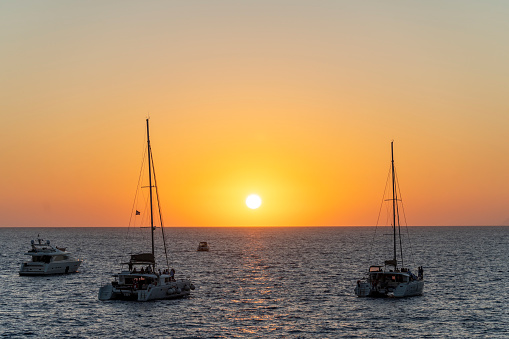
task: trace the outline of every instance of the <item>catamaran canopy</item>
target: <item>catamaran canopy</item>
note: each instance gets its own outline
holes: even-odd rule
[[[154,255],[151,253],[139,253],[141,254],[137,254],[131,255],[131,258],[130,263],[135,264],[154,264],[155,262]]]

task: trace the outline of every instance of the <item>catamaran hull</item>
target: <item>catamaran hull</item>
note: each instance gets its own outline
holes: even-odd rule
[[[110,284],[101,287],[99,291],[99,300],[115,300],[138,301],[163,300],[183,298],[189,296],[191,291],[195,289],[194,285],[188,280],[182,280],[159,286],[155,286],[148,289],[135,290],[131,288],[117,288]]]
[[[413,281],[405,284],[401,284],[397,286],[392,293],[393,294],[389,293],[389,297],[408,297],[422,295],[424,287],[424,283],[421,279],[421,281]]]
[[[392,297],[399,298],[417,296],[422,295],[424,287],[424,281],[419,280],[417,281],[413,281],[406,283],[402,283],[392,289],[376,289],[372,288],[368,282],[362,282],[358,283],[355,289],[355,294],[359,297]]]
[[[26,276],[49,275],[65,274],[72,273],[76,273],[82,262],[83,261],[68,261],[66,262],[62,261],[57,262],[48,263],[32,262],[26,262],[21,265],[19,273],[20,276]]]

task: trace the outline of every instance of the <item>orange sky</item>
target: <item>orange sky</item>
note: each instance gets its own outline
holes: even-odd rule
[[[252,1],[176,2],[172,1],[67,3],[29,1],[0,3],[0,156],[0,226],[127,226],[140,166],[147,114],[151,116],[151,136],[165,221],[169,226],[294,226],[373,225],[376,221],[390,160],[390,141],[395,139],[395,157],[409,225],[500,225],[509,223],[509,141],[509,106],[506,92],[509,80],[509,3],[460,1],[411,3],[370,1]],[[257,210],[247,209],[245,199],[251,192],[261,195],[264,204]]]

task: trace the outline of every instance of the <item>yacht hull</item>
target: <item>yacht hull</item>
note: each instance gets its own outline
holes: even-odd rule
[[[83,261],[77,260],[79,261],[61,261],[48,263],[36,262],[26,262],[22,264],[20,268],[19,275],[24,276],[50,275],[65,274],[72,273],[76,273],[82,262]]]

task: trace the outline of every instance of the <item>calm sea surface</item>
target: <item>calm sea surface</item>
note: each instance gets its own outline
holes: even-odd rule
[[[190,277],[197,288],[188,299],[148,302],[98,301],[98,287],[111,281],[111,275],[120,269],[119,263],[128,259],[125,228],[0,228],[1,257],[0,276],[2,296],[0,300],[0,335],[7,337],[86,337],[209,338],[263,337],[313,338],[373,338],[390,337],[423,338],[451,337],[458,338],[509,338],[509,313],[507,304],[509,285],[509,227],[409,227],[413,268],[423,265],[426,282],[424,296],[402,299],[383,299],[357,298],[353,291],[356,282],[371,265],[379,262],[370,249],[375,227],[338,227],[334,228],[167,228],[167,240],[171,240],[170,259],[179,276]],[[66,246],[69,251],[84,261],[79,273],[66,276],[42,277],[20,277],[18,270],[31,241],[38,235],[58,246]],[[131,234],[135,244],[149,245],[148,238],[140,232]],[[211,252],[196,252],[199,241],[208,241]],[[163,262],[163,253],[159,252],[159,263]]]

